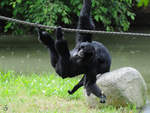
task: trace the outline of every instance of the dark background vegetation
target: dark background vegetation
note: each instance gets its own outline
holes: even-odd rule
[[[51,26],[56,26],[60,25],[64,27],[68,27],[75,28],[76,26],[81,7],[82,7],[82,0],[1,0],[0,3],[0,15],[6,16],[31,22],[38,23]],[[97,29],[105,30],[110,31],[127,31],[131,25],[145,25],[145,23],[143,23],[143,19],[148,21],[149,8],[139,8],[139,6],[147,6],[147,5],[149,1],[147,0],[142,0],[137,3],[135,0],[93,0],[92,3],[92,16],[96,24]],[[33,28],[26,26],[24,26],[10,22],[2,21],[0,19],[0,32],[20,34],[26,33],[30,31],[31,33],[32,29]],[[142,17],[147,17],[145,18]]]

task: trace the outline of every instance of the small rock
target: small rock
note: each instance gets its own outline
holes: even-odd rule
[[[110,105],[119,106],[124,106],[128,104],[135,104],[137,108],[140,108],[144,106],[146,101],[146,97],[147,89],[146,84],[143,78],[139,72],[135,69],[130,67],[126,67],[122,68],[115,70],[111,72],[106,73],[102,75],[98,75],[97,84],[107,97],[106,104]],[[99,98],[98,98],[92,94],[89,96],[86,95],[86,91],[84,89],[84,93],[86,97],[87,103],[92,107],[96,107],[97,105],[101,105],[103,104],[99,103]]]

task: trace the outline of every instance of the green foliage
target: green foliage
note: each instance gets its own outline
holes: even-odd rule
[[[122,31],[127,31],[130,25],[129,18],[132,20],[134,20],[134,18],[135,14],[130,11],[132,6],[132,0],[110,0],[112,1],[104,0],[98,0],[94,2],[93,3],[93,7],[96,9],[92,10],[95,12],[93,12],[94,18],[97,22],[101,21],[104,25],[104,27],[105,27],[107,31],[117,30],[121,31],[124,30]]]
[[[136,0],[138,1],[138,5],[139,7],[144,6],[148,6],[148,5],[150,1],[148,0]]]
[[[11,14],[13,18],[15,18],[31,22],[38,23],[46,25],[54,26],[57,25],[57,27],[60,23],[64,24],[68,24],[71,25],[71,24],[74,19],[74,17],[79,16],[80,12],[80,10],[82,7],[82,0],[31,0],[3,0],[0,2],[0,6],[3,8],[2,9],[6,8],[13,9],[9,11]],[[107,31],[117,30],[122,31],[127,31],[130,25],[129,19],[134,21],[134,18],[135,14],[131,12],[132,4],[132,0],[93,0],[92,2],[93,12],[92,12],[94,20],[98,22],[102,22]],[[21,31],[22,26],[12,23],[8,22],[5,27],[5,32],[6,32],[10,29],[14,30],[18,33],[17,31]],[[30,29],[26,26],[26,30]]]

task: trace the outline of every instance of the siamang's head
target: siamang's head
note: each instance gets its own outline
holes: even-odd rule
[[[79,43],[81,44],[79,45],[77,50],[74,54],[73,56],[76,56],[78,58],[78,62],[87,62],[92,60],[95,55],[95,49],[92,44],[93,43],[87,42],[81,42],[83,43]]]

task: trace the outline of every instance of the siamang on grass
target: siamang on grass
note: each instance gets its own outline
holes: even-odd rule
[[[81,74],[85,74],[84,75],[77,85],[75,85],[73,89],[68,91],[69,94],[72,94],[82,86],[84,86],[86,90],[88,96],[92,93],[98,97],[100,98],[100,103],[105,103],[106,97],[102,92],[100,89],[96,84],[96,75],[98,74],[102,74],[110,71],[111,59],[110,55],[106,47],[101,43],[96,41],[92,41],[92,34],[88,33],[83,33],[77,32],[76,39],[76,44],[75,48],[71,51],[69,51],[67,43],[63,36],[62,30],[61,26],[56,29],[56,40],[54,40],[51,36],[51,35],[46,32],[39,29],[38,28],[38,32],[39,40],[49,49],[50,53],[51,63],[52,65],[55,69],[57,74],[63,78],[63,79],[69,77],[74,77]],[[92,30],[96,27],[95,26],[91,17],[91,0],[83,0],[83,6],[80,13],[77,29],[81,29]]]

